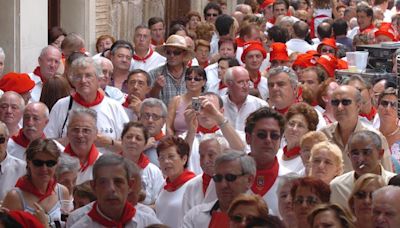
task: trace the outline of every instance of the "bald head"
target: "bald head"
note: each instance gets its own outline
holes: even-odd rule
[[[302,21],[298,21],[294,23],[293,28],[294,33],[297,38],[304,39],[307,35],[309,28],[308,24],[306,22]]]
[[[189,48],[193,50],[195,49],[195,47],[194,42],[192,38],[188,36],[185,36],[185,40],[188,47]]]
[[[39,138],[43,135],[44,128],[45,128],[49,120],[49,110],[47,106],[43,103],[41,102],[32,102],[34,103],[29,103],[25,108],[23,116],[23,133],[28,140],[32,141]]]
[[[376,227],[400,227],[400,187],[396,186],[385,186],[373,192],[372,198],[373,226]]]
[[[331,24],[327,22],[323,22],[319,24],[317,28],[317,33],[320,40],[324,39],[325,38],[330,38],[332,34],[332,29],[333,31]]]
[[[242,76],[247,75],[247,77],[249,77],[249,73],[248,72],[244,67],[240,66],[235,66],[228,69],[224,78],[225,80],[226,85],[228,81],[232,81],[237,79],[238,77],[244,75]]]
[[[40,68],[40,72],[46,81],[49,77],[54,77],[57,72],[59,66],[61,62],[61,57],[62,57],[61,53],[59,49],[51,45],[48,46],[42,49],[41,53],[38,59],[39,66]]]

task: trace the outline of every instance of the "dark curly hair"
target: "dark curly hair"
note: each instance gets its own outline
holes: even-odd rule
[[[245,133],[251,134],[253,131],[257,122],[262,119],[267,118],[272,118],[276,120],[277,121],[280,128],[280,134],[282,135],[284,131],[285,121],[284,117],[279,113],[273,109],[272,109],[268,107],[262,107],[249,115],[246,120],[245,129]]]
[[[303,115],[307,121],[309,131],[315,131],[319,121],[317,112],[316,112],[314,108],[306,103],[302,102],[299,103],[296,103],[291,106],[286,114],[286,121],[289,121],[294,115],[299,114]]]
[[[185,155],[187,156],[187,160],[184,166],[184,168],[187,168],[188,164],[190,148],[187,142],[183,139],[179,137],[175,136],[165,136],[160,140],[158,145],[157,148],[157,155],[160,156],[160,152],[166,150],[167,148],[174,147],[176,148],[177,152],[182,159]]]

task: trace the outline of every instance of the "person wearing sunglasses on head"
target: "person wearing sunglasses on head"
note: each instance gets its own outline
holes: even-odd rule
[[[331,97],[331,104],[336,122],[332,123],[321,129],[322,132],[325,133],[329,140],[339,146],[342,152],[344,163],[343,172],[345,173],[353,170],[350,159],[348,155],[349,151],[347,147],[350,135],[354,132],[365,130],[373,131],[378,134],[382,142],[382,147],[384,151],[381,162],[383,168],[389,171],[393,171],[390,154],[391,154],[387,141],[381,133],[372,127],[364,123],[360,120],[359,115],[362,98],[360,91],[355,88],[355,87],[347,85],[341,85],[334,90]]]
[[[55,143],[50,139],[37,139],[30,143],[26,151],[27,170],[27,174],[19,178],[14,189],[7,193],[2,206],[11,210],[20,210],[36,214],[43,211],[48,215],[50,226],[54,227],[61,222],[61,207],[60,200],[69,199],[69,193],[66,187],[56,182],[55,177],[55,170],[61,152]]]
[[[215,161],[215,173],[212,178],[215,183],[217,199],[209,203],[205,203],[198,205],[187,212],[183,219],[183,228],[201,228],[205,227],[216,228],[229,228],[229,220],[228,211],[229,207],[235,198],[239,195],[248,192],[253,182],[256,171],[254,159],[244,153],[229,149],[217,157]]]
[[[264,200],[259,196],[257,195],[243,194],[238,195],[231,204],[228,210],[228,213],[230,221],[230,228],[240,228],[245,227],[250,224],[254,224],[263,223],[268,217],[268,207]]]

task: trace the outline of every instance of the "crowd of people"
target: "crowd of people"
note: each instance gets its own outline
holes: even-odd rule
[[[43,48],[38,58],[38,66],[29,73],[3,72],[6,53],[0,49],[0,227],[72,227],[169,227],[173,228],[236,227],[301,228],[310,227],[363,228],[400,227],[400,123],[397,113],[398,107],[397,80],[392,74],[381,74],[371,79],[352,73],[340,80],[335,80],[335,71],[348,69],[345,53],[362,44],[376,44],[400,39],[400,0],[248,0],[236,5],[234,12],[227,12],[227,0],[210,0],[202,13],[193,11],[167,25],[161,17],[151,17],[146,25],[138,25],[131,40],[118,40],[109,34],[100,36],[96,43],[96,53],[87,53],[85,42],[79,34],[65,32],[60,26],[49,29],[49,45]],[[393,73],[398,73],[394,63]]]

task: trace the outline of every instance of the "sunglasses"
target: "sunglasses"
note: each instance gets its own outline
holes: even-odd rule
[[[334,106],[339,106],[340,103],[345,106],[347,106],[351,104],[352,104],[352,100],[348,99],[343,99],[341,100],[337,99],[333,99],[335,100],[331,100],[331,105]]]
[[[379,104],[380,105],[384,107],[385,108],[387,108],[390,104],[390,107],[394,108],[397,107],[396,102],[397,101],[393,101],[381,100]]]
[[[321,51],[323,53],[330,53],[334,54],[335,52],[335,50],[333,49],[328,49],[322,48]]]
[[[37,167],[43,167],[41,166],[45,165],[50,168],[55,166],[57,163],[57,161],[53,160],[47,160],[45,161],[37,159],[33,159],[35,160],[32,160],[32,164]]]
[[[276,141],[274,140],[278,140],[282,137],[281,136],[279,133],[273,132],[264,132],[260,131],[262,132],[257,132],[256,135],[259,139],[264,140],[269,136],[270,139]]]
[[[204,78],[196,77],[192,77],[194,78],[190,77],[185,77],[186,82],[187,81],[192,81],[193,80],[197,82],[204,80],[202,79]]]
[[[173,50],[175,51],[167,50],[166,51],[166,55],[172,56],[171,55],[177,56],[182,54],[184,52],[180,50]]]
[[[209,17],[214,16],[212,17],[217,17],[219,15],[217,14],[207,13],[206,16]]]
[[[366,199],[367,197],[372,198],[372,192],[366,193],[368,192],[363,191],[359,191],[355,193],[354,196],[356,198],[362,200],[362,199]]]
[[[224,174],[226,175],[218,174],[215,175],[211,178],[215,181],[213,182],[219,183],[223,181],[224,178],[227,182],[234,182],[238,177],[246,175],[243,173],[238,175],[232,174]]]
[[[246,221],[246,224],[251,223],[261,223],[266,220],[262,218],[250,216],[233,215],[231,217],[230,215],[230,220],[235,223],[243,223],[243,221]]]

